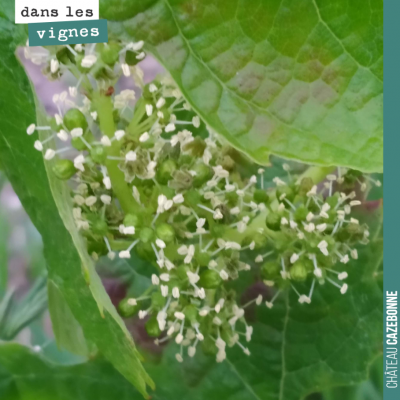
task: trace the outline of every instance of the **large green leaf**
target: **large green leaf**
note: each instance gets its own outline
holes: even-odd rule
[[[130,336],[105,291],[72,221],[70,198],[67,188],[52,176],[48,177],[46,171],[50,166],[44,164],[42,155],[33,148],[34,141],[38,137],[26,135],[26,126],[36,120],[34,99],[27,76],[14,55],[15,45],[25,40],[23,28],[17,27],[7,19],[12,17],[10,10],[14,6],[10,3],[0,7],[0,85],[2,89],[0,97],[0,157],[5,171],[14,189],[43,239],[44,251],[48,267],[50,282],[63,296],[73,315],[82,327],[85,337],[96,345],[99,349],[127,379],[137,386],[140,392],[146,395],[146,384],[152,385],[152,381],[141,366],[138,353]]]
[[[269,153],[309,163],[347,166],[366,171],[382,171],[383,124],[382,119],[382,34],[382,0],[373,0],[369,2],[340,0],[101,0],[101,16],[115,23],[109,23],[109,29],[117,35],[146,40],[148,48],[170,72],[193,107],[213,129],[226,137],[231,144],[262,164],[267,162]]]
[[[72,366],[63,366],[50,363],[30,350],[18,344],[2,344],[0,348],[0,398],[6,400],[73,400],[77,399],[92,400],[108,400],[112,399],[125,400],[140,398],[131,385],[109,364],[102,360],[98,360]]]

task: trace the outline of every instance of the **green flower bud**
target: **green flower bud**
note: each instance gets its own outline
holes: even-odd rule
[[[187,272],[190,271],[189,267],[186,265],[182,264],[177,268],[174,271],[179,280],[187,280]]]
[[[132,316],[136,314],[140,309],[140,308],[139,304],[134,305],[133,306],[132,301],[134,299],[126,298],[119,303],[118,308],[119,312],[123,317],[127,318]]]
[[[307,276],[307,272],[308,272],[305,266],[302,262],[298,261],[290,268],[290,275],[293,280],[299,281],[303,281],[305,280]]]
[[[130,50],[127,50],[125,56],[125,63],[129,65],[129,66],[133,66],[140,62],[141,61],[136,58],[137,55],[138,54]]]
[[[227,228],[225,225],[217,223],[213,223],[210,229],[211,236],[216,239],[221,238],[223,238]]]
[[[162,296],[162,295],[159,291],[152,293],[151,298],[151,303],[152,307],[158,310],[162,309],[165,305],[166,301],[166,298]]]
[[[253,240],[255,243],[255,249],[259,249],[263,248],[267,245],[268,241],[268,239],[264,234],[257,232],[253,234],[250,234],[252,235],[246,237],[244,242],[243,245],[249,245]]]
[[[88,149],[88,148],[85,143],[80,137],[76,137],[71,140],[71,145],[72,143],[73,147],[80,151]],[[91,132],[89,131],[84,134],[83,137],[87,143],[91,144],[89,143],[93,142],[94,138]]]
[[[306,219],[306,218],[310,210],[303,205],[300,205],[296,210],[294,214],[294,218],[295,222],[300,223],[307,220]]]
[[[204,288],[207,289],[216,289],[220,285],[222,280],[218,272],[214,270],[208,269],[206,270],[200,274],[199,286]]]
[[[195,139],[185,145],[182,150],[191,154],[193,157],[198,158],[202,157],[204,153],[205,147],[206,149],[206,144],[202,138],[196,137]]]
[[[278,201],[282,202],[284,198],[291,202],[293,201],[296,193],[295,192],[292,187],[285,185],[283,186],[278,186],[276,190],[276,197],[278,200]]]
[[[156,316],[154,315],[146,322],[145,327],[147,334],[151,337],[156,337],[160,336],[161,332]]]
[[[279,231],[281,223],[280,224],[281,218],[281,216],[280,215],[276,213],[271,212],[267,215],[266,220],[266,226],[270,229],[274,231]]]
[[[304,196],[311,190],[314,185],[314,183],[311,177],[304,177],[301,181],[299,187],[299,194],[300,196]]]
[[[263,264],[261,268],[261,274],[264,279],[268,279],[275,278],[279,275],[281,268],[281,266],[275,261],[268,261]]]
[[[198,251],[200,252],[196,252],[195,257],[196,260],[201,267],[205,267],[208,266],[209,262],[211,261],[211,257],[209,253]]]
[[[186,193],[184,197],[185,197],[185,201],[189,207],[193,208],[197,210],[198,209],[197,204],[201,203],[203,201],[202,200],[201,196],[197,190],[192,189],[187,192]]]
[[[139,237],[142,242],[146,244],[149,243],[153,242],[155,239],[155,234],[154,230],[148,227],[145,227],[140,230]]]
[[[72,130],[75,128],[82,128],[84,133],[88,126],[87,121],[83,113],[79,110],[75,108],[70,108],[66,113],[63,119],[64,124],[68,130]]]
[[[95,234],[99,235],[103,237],[104,236],[108,233],[108,227],[107,222],[100,218],[96,218],[96,219],[92,221],[91,226],[91,231]]]
[[[253,198],[256,203],[264,203],[268,204],[270,201],[269,197],[266,191],[261,189],[257,189],[254,191]]]
[[[102,43],[97,46],[102,45],[102,47],[100,50],[101,58],[104,63],[110,66],[114,65],[119,59],[119,51],[121,50],[121,46],[118,43],[114,42],[108,42],[108,46]]]
[[[162,117],[159,117],[160,122],[166,124],[170,121],[171,113],[167,106],[165,106],[158,110],[158,111],[162,113]]]
[[[237,205],[239,196],[237,195],[236,191],[232,191],[225,194],[225,197],[227,201],[227,204],[232,207],[236,207]]]
[[[71,178],[76,172],[76,169],[73,162],[71,160],[65,159],[61,159],[56,161],[55,165],[53,167],[53,171],[57,178],[61,179],[62,180],[67,180]]]
[[[105,163],[107,157],[107,153],[104,147],[102,146],[95,146],[97,147],[92,147],[91,151],[90,149],[90,154],[94,162],[100,164],[104,164],[104,161]]]
[[[178,191],[187,190],[191,188],[192,187],[193,179],[192,175],[186,170],[174,170],[172,174],[173,180],[169,181],[169,187],[174,189]]]
[[[191,165],[193,161],[193,157],[188,154],[181,154],[180,158],[179,159],[179,166],[187,166]]]
[[[185,315],[185,317],[188,321],[192,323],[196,321],[198,312],[196,306],[193,305],[193,304],[189,304],[191,305],[186,306],[183,312]]]
[[[156,229],[156,233],[157,237],[164,241],[165,243],[169,243],[173,241],[175,238],[175,232],[173,228],[170,224],[164,223],[159,225],[158,225]]]
[[[124,217],[123,224],[125,226],[133,226],[136,228],[140,227],[141,223],[141,219],[139,215],[135,214],[128,214]]]
[[[175,161],[171,159],[167,159],[161,163],[157,170],[156,177],[158,182],[162,184],[167,184],[170,179],[172,179],[172,175],[175,170],[176,172],[177,166],[175,162]]]
[[[212,168],[202,163],[197,163],[191,168],[196,174],[193,178],[193,186],[195,187],[199,187],[205,183],[206,182],[210,180],[213,174]]]

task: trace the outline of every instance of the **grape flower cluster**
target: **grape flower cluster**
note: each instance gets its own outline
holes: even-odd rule
[[[263,188],[267,166],[258,166],[230,146],[201,121],[170,77],[165,75],[145,85],[139,62],[145,58],[144,42],[132,43],[111,42],[98,44],[55,46],[47,48],[25,48],[25,57],[43,67],[43,73],[50,79],[58,79],[65,73],[75,75],[76,84],[52,99],[58,111],[45,126],[29,125],[27,134],[41,133],[34,146],[52,166],[53,173],[60,179],[68,181],[71,190],[73,219],[86,242],[89,254],[96,260],[101,257],[129,259],[134,251],[158,271],[151,276],[151,285],[138,298],[126,298],[118,306],[123,317],[137,314],[140,319],[147,318],[146,331],[159,343],[172,339],[181,347],[175,358],[182,363],[185,354],[192,358],[200,345],[220,362],[226,358],[226,347],[239,346],[245,354],[251,355],[245,344],[251,340],[253,329],[245,320],[245,308],[252,304],[271,308],[282,290],[294,289],[300,303],[311,303],[315,284],[333,284],[343,296],[348,288],[346,266],[350,259],[358,259],[356,245],[368,243],[369,229],[352,216],[352,210],[361,204],[354,191],[356,183],[364,191],[370,183],[380,184],[354,170],[342,168],[332,169],[319,183],[308,170],[300,176],[292,176],[289,165],[283,164],[285,175],[273,179],[274,188]],[[275,295],[267,300],[260,295],[244,305],[238,303],[236,294],[228,284],[250,270],[258,270],[266,286],[272,287]],[[120,76],[131,77],[137,89],[115,90]],[[297,282],[310,282],[309,291],[301,294],[296,286]]]

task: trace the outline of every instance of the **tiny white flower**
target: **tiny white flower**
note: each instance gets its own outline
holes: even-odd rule
[[[338,279],[341,280],[347,279],[348,275],[348,273],[344,271],[344,272],[339,273],[338,275]]]
[[[261,294],[257,296],[256,301],[256,305],[260,305],[262,302],[263,298]]]
[[[256,264],[257,263],[259,263],[263,262],[263,258],[262,255],[258,255],[255,259]]]
[[[50,62],[50,70],[52,74],[56,73],[59,69],[59,61],[55,59],[52,59]]]
[[[96,121],[98,116],[97,112],[95,111],[94,111],[90,113],[91,116],[94,121]]]
[[[304,224],[304,228],[306,231],[311,233],[312,232],[315,230],[315,226],[314,223],[310,223],[305,225]]]
[[[356,249],[352,249],[354,250],[351,250],[350,254],[353,259],[358,259],[358,253]]]
[[[106,189],[109,190],[111,189],[111,182],[110,178],[106,176],[106,177],[103,178],[103,184],[104,184]]]
[[[57,133],[57,136],[60,140],[64,142],[68,140],[68,135],[66,131],[62,129]]]
[[[166,102],[164,98],[162,96],[156,103],[156,108],[160,109],[161,108],[165,105]]]
[[[164,273],[160,275],[160,280],[165,281],[163,282],[168,282],[170,279],[170,277],[168,273]]]
[[[128,304],[132,306],[136,306],[137,304],[137,300],[134,298],[129,298],[127,301]]]
[[[340,262],[344,264],[348,263],[349,259],[349,257],[347,254],[343,256],[340,260]]]
[[[268,308],[271,309],[273,307],[273,303],[271,302],[266,301],[265,303]]]
[[[287,184],[278,177],[274,177],[276,178],[273,178],[273,182],[278,186],[284,186]]]
[[[197,116],[196,116],[192,118],[192,122],[194,127],[197,128],[199,128],[200,124],[200,118]]]
[[[125,63],[122,63],[121,66],[123,74],[125,77],[129,77],[131,74],[129,65]]]
[[[172,199],[175,204],[180,204],[184,202],[184,198],[182,194],[177,194],[177,195],[172,198],[174,199]]]
[[[323,223],[318,225],[317,224],[316,228],[318,231],[323,232],[326,230],[327,226],[327,224],[325,223]]]
[[[147,141],[150,137],[148,132],[144,132],[139,138],[139,141],[142,142],[142,143]]]
[[[221,278],[221,279],[226,280],[230,279],[229,278],[229,275],[228,274],[225,270],[221,270],[219,274]]]
[[[111,196],[103,194],[103,195],[100,196],[100,198],[103,203],[103,204],[107,205],[111,204],[111,200],[112,200]]]
[[[173,123],[169,123],[165,128],[165,132],[173,132],[176,128],[174,124]],[[172,137],[171,139],[171,144],[173,147],[178,143],[176,140],[176,142],[172,140]]]
[[[123,130],[117,130],[114,134],[115,138],[119,141],[120,140],[125,136],[125,131]]]
[[[348,289],[348,285],[347,284],[343,284],[343,285],[340,289],[341,294],[345,294],[346,293]]]
[[[187,271],[187,275],[190,283],[192,284],[196,284],[199,281],[200,277],[197,273],[194,273],[190,271]]]
[[[314,274],[317,278],[321,278],[322,276],[322,270],[319,268],[315,268],[314,270]]]
[[[153,106],[150,104],[146,104],[145,108],[146,110],[146,114],[149,118],[152,115],[153,111]]]
[[[193,358],[196,352],[196,347],[192,346],[189,346],[188,349],[188,356],[192,358],[192,356]]]
[[[97,58],[95,55],[91,54],[90,55],[86,55],[82,60],[81,62],[81,66],[85,68],[90,68],[96,63],[97,59]]]
[[[85,199],[85,203],[87,206],[91,206],[95,204],[97,202],[97,198],[94,196],[90,196]]]
[[[123,251],[120,251],[119,253],[119,257],[123,259],[129,259],[130,257],[130,252],[127,250]]]
[[[281,225],[287,225],[289,223],[287,219],[284,217],[282,217],[281,220]]]
[[[36,125],[34,124],[30,124],[32,125],[29,125],[26,131],[28,135],[32,135],[34,132],[36,128]]]
[[[166,246],[165,242],[162,240],[158,238],[157,237],[156,242],[157,246],[162,249],[164,249]]]
[[[34,144],[34,148],[39,151],[42,151],[43,149],[43,144],[38,140],[36,140]]]
[[[299,255],[295,253],[294,252],[290,258],[290,261],[292,264],[296,262],[299,258]]]
[[[180,292],[178,287],[174,287],[172,290],[172,296],[176,299],[178,299],[180,296]]]
[[[123,230],[123,233],[126,235],[131,235],[135,234],[135,227],[133,226],[127,226],[127,227],[125,226]]]
[[[102,136],[102,138],[100,140],[101,144],[106,147],[110,147],[112,144],[110,138],[107,136]]]
[[[185,314],[181,312],[178,312],[178,311],[174,313],[175,318],[179,319],[180,320],[184,320],[185,318]]]
[[[223,215],[221,211],[219,210],[221,209],[218,209],[214,211],[213,218],[217,220],[222,219],[223,217]]]
[[[47,160],[52,160],[50,159],[54,158],[55,154],[56,154],[54,150],[52,149],[47,149],[44,157]]]
[[[306,220],[309,222],[313,220],[314,216],[315,215],[311,212],[309,212],[306,217]]]
[[[81,128],[75,128],[71,130],[71,134],[72,138],[77,138],[82,136],[83,134],[83,129]]]
[[[136,161],[137,157],[136,152],[135,152],[131,150],[127,154],[126,152],[125,159],[127,161],[133,162]]]
[[[147,311],[143,310],[140,310],[138,314],[139,318],[140,319],[144,319],[147,315]]]
[[[168,286],[166,285],[160,285],[161,293],[163,297],[167,297],[168,295]]]
[[[58,114],[57,113],[54,115],[56,122],[57,125],[61,125],[63,122],[63,121],[62,117]]]

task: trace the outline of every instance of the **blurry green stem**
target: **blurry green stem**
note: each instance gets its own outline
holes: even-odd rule
[[[133,197],[131,190],[125,179],[124,174],[118,167],[118,161],[107,159],[106,162],[107,171],[111,181],[112,188],[119,201],[121,206],[125,213],[134,213],[139,206]],[[113,116],[113,107],[111,98],[96,92],[93,96],[93,102],[98,113],[101,131],[111,139],[114,137],[115,131],[116,129]],[[111,147],[107,147],[107,156],[120,157],[120,142],[117,140],[113,140]]]

